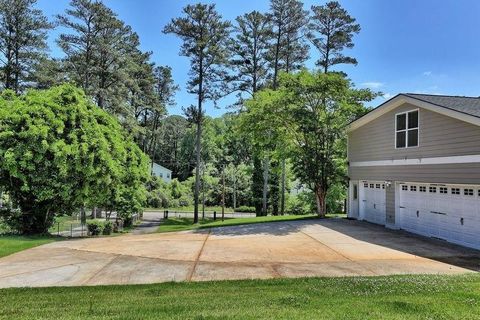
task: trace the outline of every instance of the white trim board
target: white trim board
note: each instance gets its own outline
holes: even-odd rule
[[[423,165],[446,164],[451,164],[474,163],[480,163],[480,155],[466,155],[464,156],[438,157],[426,158],[399,159],[386,160],[368,161],[362,161],[350,162],[350,167],[359,167],[382,166],[390,166],[413,165]]]

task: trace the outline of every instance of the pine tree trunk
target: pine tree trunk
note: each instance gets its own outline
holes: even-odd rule
[[[234,173],[233,180],[233,211],[235,212],[237,200],[236,197],[237,190],[236,189],[236,178]]]
[[[255,207],[256,216],[262,216],[262,198],[261,193],[262,195],[263,181],[263,172],[262,163],[259,156],[254,152],[253,159],[253,165],[252,186],[252,190],[253,204]]]
[[[200,173],[201,151],[200,149],[201,145],[201,123],[199,120],[197,124],[196,141],[196,160],[195,177],[195,181],[194,204],[194,223],[198,223],[198,210],[199,203],[200,181]]]
[[[197,122],[196,139],[196,157],[195,180],[194,205],[194,223],[198,223],[199,209],[200,178],[201,151],[201,136],[202,130],[201,126],[202,122],[202,113],[203,91],[203,57],[204,56],[200,55],[199,62],[199,71],[198,94],[198,112],[196,122]]]

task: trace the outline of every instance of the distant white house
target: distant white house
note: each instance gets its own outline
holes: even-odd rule
[[[152,170],[152,175],[163,179],[164,181],[168,183],[171,182],[172,178],[172,171],[156,163],[153,163]]]

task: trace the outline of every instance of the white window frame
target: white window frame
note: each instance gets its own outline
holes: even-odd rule
[[[399,149],[418,148],[420,145],[420,113],[418,108],[414,109],[403,112],[397,113],[395,115],[395,133],[394,131],[395,139],[395,149]],[[418,127],[409,129],[408,126],[408,114],[415,111],[418,112]],[[408,132],[413,130],[417,130],[418,132],[417,142],[417,146],[408,146]],[[403,114],[407,115],[406,116],[406,128],[403,130],[397,130],[397,117]],[[400,132],[405,132],[405,147],[397,147],[397,133]]]

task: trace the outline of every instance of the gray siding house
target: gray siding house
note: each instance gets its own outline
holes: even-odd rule
[[[373,222],[390,228],[401,229],[426,236],[438,238],[469,247],[480,249],[480,98],[415,94],[399,94],[349,125],[347,130],[348,136],[349,186],[348,215],[352,218]]]
[[[172,179],[172,171],[156,163],[154,163],[153,162],[151,171],[152,170],[151,174],[154,176],[161,178],[162,178],[162,180],[168,183],[170,183]]]

